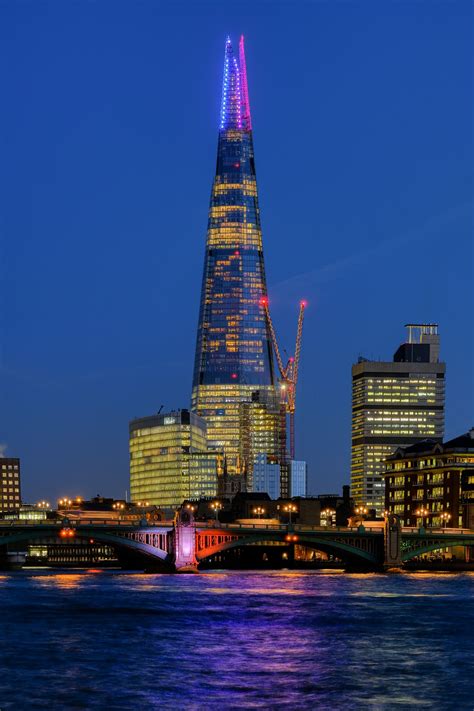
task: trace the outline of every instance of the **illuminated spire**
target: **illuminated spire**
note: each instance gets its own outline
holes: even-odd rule
[[[241,106],[242,128],[247,131],[251,131],[252,129],[247,79],[246,65],[244,43],[244,36],[241,35],[239,46],[240,81],[241,89]]]
[[[220,126],[221,130],[227,130],[231,129],[242,130],[242,104],[239,67],[235,57],[230,38],[231,37],[227,37],[225,51],[224,71]]]

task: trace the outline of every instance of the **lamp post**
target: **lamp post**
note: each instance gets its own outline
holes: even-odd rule
[[[444,513],[441,513],[440,517],[442,520],[442,526],[444,530],[448,522],[452,517],[450,513],[446,512],[442,512]]]
[[[363,525],[364,518],[368,513],[368,508],[364,506],[357,506],[354,510],[355,514],[360,517],[360,525]]]
[[[416,510],[414,514],[418,517],[421,517],[422,523],[422,527],[424,527],[424,518],[428,516],[430,514],[429,513],[428,509],[427,509],[422,506]]]
[[[219,511],[223,508],[223,505],[218,501],[216,501],[211,504],[211,508],[213,509],[215,514],[215,519],[217,523],[219,519],[218,518]]]
[[[194,520],[194,516],[196,509],[197,511],[197,506],[189,503],[187,504],[186,505],[186,509],[189,513],[190,517],[190,520]]]
[[[261,516],[261,515],[265,514],[265,509],[262,507],[258,506],[253,509],[253,513],[257,515],[260,520]]]
[[[284,511],[289,513],[289,524],[291,527],[292,521],[292,514],[297,512],[298,509],[297,509],[296,505],[292,504],[287,504],[289,505],[284,506]]]

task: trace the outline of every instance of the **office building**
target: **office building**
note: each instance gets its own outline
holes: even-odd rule
[[[387,510],[400,516],[403,525],[410,526],[461,527],[474,528],[474,428],[468,432],[444,443],[433,440],[426,440],[404,448],[399,448],[386,460],[385,487],[385,505]]]
[[[17,458],[12,458],[0,457],[0,513],[19,510],[21,505],[20,467],[20,460]]]
[[[252,133],[243,38],[240,39],[238,59],[234,54],[230,39],[226,40],[220,124],[218,139],[216,172],[211,194],[194,370],[192,398],[192,410],[207,421],[209,446],[224,451],[229,475],[242,475],[239,440],[240,426],[240,402],[249,401],[255,389],[273,389],[275,383],[270,334],[261,300],[267,296]]]
[[[442,441],[444,434],[445,364],[439,361],[439,339],[437,324],[407,324],[408,338],[397,350],[391,362],[372,361],[362,358],[352,368],[352,429],[351,492],[356,506],[363,505],[381,515],[384,509],[384,483],[385,459],[393,453],[397,447],[406,446],[427,438]]]
[[[307,464],[305,461],[297,460],[290,460],[288,464],[290,485],[290,497],[307,497]]]
[[[280,479],[281,472],[279,463],[269,462],[265,454],[257,454],[254,461],[253,478],[253,482],[254,492],[262,493],[266,493],[274,500],[280,498],[281,494]]]
[[[280,464],[280,485],[281,495],[288,496],[288,471],[286,445],[286,413],[285,406],[274,392],[266,390],[252,392],[251,401],[240,403],[240,427],[239,450],[241,465],[246,473],[247,491],[254,491],[254,469],[256,458],[260,455],[265,455],[268,464]]]
[[[133,420],[129,426],[130,466],[130,493],[133,502],[144,502],[165,508],[177,508],[186,499],[203,496],[213,496],[217,495],[218,477],[222,475],[223,467],[222,453],[208,450],[207,443],[206,422],[196,414],[184,409],[164,414],[160,414]]]

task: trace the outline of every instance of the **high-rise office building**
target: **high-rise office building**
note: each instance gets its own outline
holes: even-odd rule
[[[307,465],[306,461],[298,460],[290,460],[288,467],[289,471],[290,493],[290,497],[307,497]]]
[[[10,458],[2,457],[0,460],[0,512],[5,512],[19,510],[21,503],[20,476],[20,460],[17,458]]]
[[[256,457],[263,454],[269,464],[280,464],[280,487],[282,496],[288,496],[288,474],[286,444],[286,413],[285,406],[274,392],[256,390],[251,397],[251,401],[240,403],[240,438],[239,447],[240,459],[246,473],[247,491],[254,491],[253,471]]]
[[[234,54],[230,39],[226,40],[222,98],[216,172],[211,195],[193,382],[192,410],[207,421],[209,445],[224,450],[228,474],[241,474],[243,467],[239,453],[240,403],[250,400],[254,390],[274,389],[274,375],[270,335],[261,301],[267,294],[265,274],[252,133],[243,38],[241,38],[238,59]]]
[[[407,324],[408,340],[397,349],[392,362],[371,361],[361,358],[352,368],[352,429],[351,492],[355,505],[363,505],[376,510],[379,515],[384,512],[384,485],[385,459],[394,452],[397,447],[406,446],[427,438],[442,441],[444,433],[445,364],[439,361],[439,339],[437,324]]]
[[[133,502],[146,502],[166,508],[174,508],[180,506],[184,500],[217,495],[218,479],[223,474],[223,457],[221,453],[208,450],[207,444],[206,423],[202,418],[187,410],[179,411],[136,419],[129,423],[130,467],[130,493]]]

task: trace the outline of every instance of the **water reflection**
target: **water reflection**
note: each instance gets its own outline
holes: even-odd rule
[[[67,573],[57,573],[50,575],[38,575],[31,578],[32,582],[37,585],[50,588],[75,589],[86,584],[89,572],[77,573],[65,572]]]
[[[327,574],[292,571],[242,573],[214,571],[198,576],[146,575],[91,570],[85,573],[19,573],[0,577],[0,603],[2,611],[0,632],[9,644],[0,646],[0,697],[2,710],[30,708],[139,709],[268,709],[437,708],[462,710],[472,708],[470,683],[473,661],[468,652],[474,627],[474,578],[473,574],[345,575],[332,571]]]

